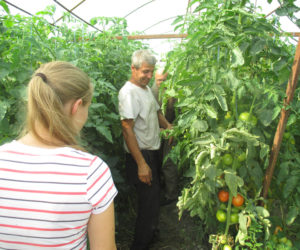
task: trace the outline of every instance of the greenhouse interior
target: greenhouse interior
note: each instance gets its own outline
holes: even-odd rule
[[[183,250],[300,249],[300,189],[297,184],[300,179],[300,90],[299,85],[300,59],[300,0],[112,0],[108,1],[86,0],[0,0],[0,243],[0,249]]]

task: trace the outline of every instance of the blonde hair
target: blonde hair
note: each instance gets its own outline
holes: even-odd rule
[[[23,131],[23,134],[30,132],[45,144],[59,146],[65,145],[72,146],[76,148],[78,144],[77,140],[78,132],[71,121],[71,118],[64,111],[64,105],[72,100],[82,99],[83,106],[84,105],[91,101],[93,90],[89,77],[82,70],[67,62],[55,61],[44,64],[38,69],[34,73],[28,85],[28,94],[27,115],[26,124]],[[52,142],[47,141],[38,134],[36,124],[40,124],[46,129],[47,129],[51,136],[62,142],[61,145],[57,145]]]

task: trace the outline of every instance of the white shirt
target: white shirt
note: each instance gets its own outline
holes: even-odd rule
[[[124,85],[119,92],[119,111],[121,120],[128,119],[134,119],[134,127],[133,129],[140,149],[151,150],[155,150],[159,149],[160,145],[160,133],[158,117],[157,111],[160,109],[159,105],[155,99],[150,88],[147,85],[145,89],[134,84],[129,81],[127,81]],[[129,152],[129,151],[125,142],[124,146],[126,151]]]

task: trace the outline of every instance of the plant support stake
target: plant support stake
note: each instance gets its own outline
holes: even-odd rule
[[[300,37],[298,43],[296,50],[295,57],[287,87],[286,92],[286,97],[284,101],[284,106],[281,111],[281,115],[274,138],[270,158],[269,165],[266,171],[263,188],[263,198],[267,198],[268,190],[270,185],[276,162],[278,156],[283,135],[289,115],[290,111],[287,107],[290,103],[292,101],[297,84],[300,67]]]

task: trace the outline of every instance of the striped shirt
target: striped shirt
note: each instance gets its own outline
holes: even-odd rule
[[[91,213],[97,214],[106,210],[113,200],[117,193],[109,168],[106,163],[98,157],[88,153],[68,147],[49,149],[28,146],[15,141],[0,146],[0,249],[87,249],[87,224]]]

